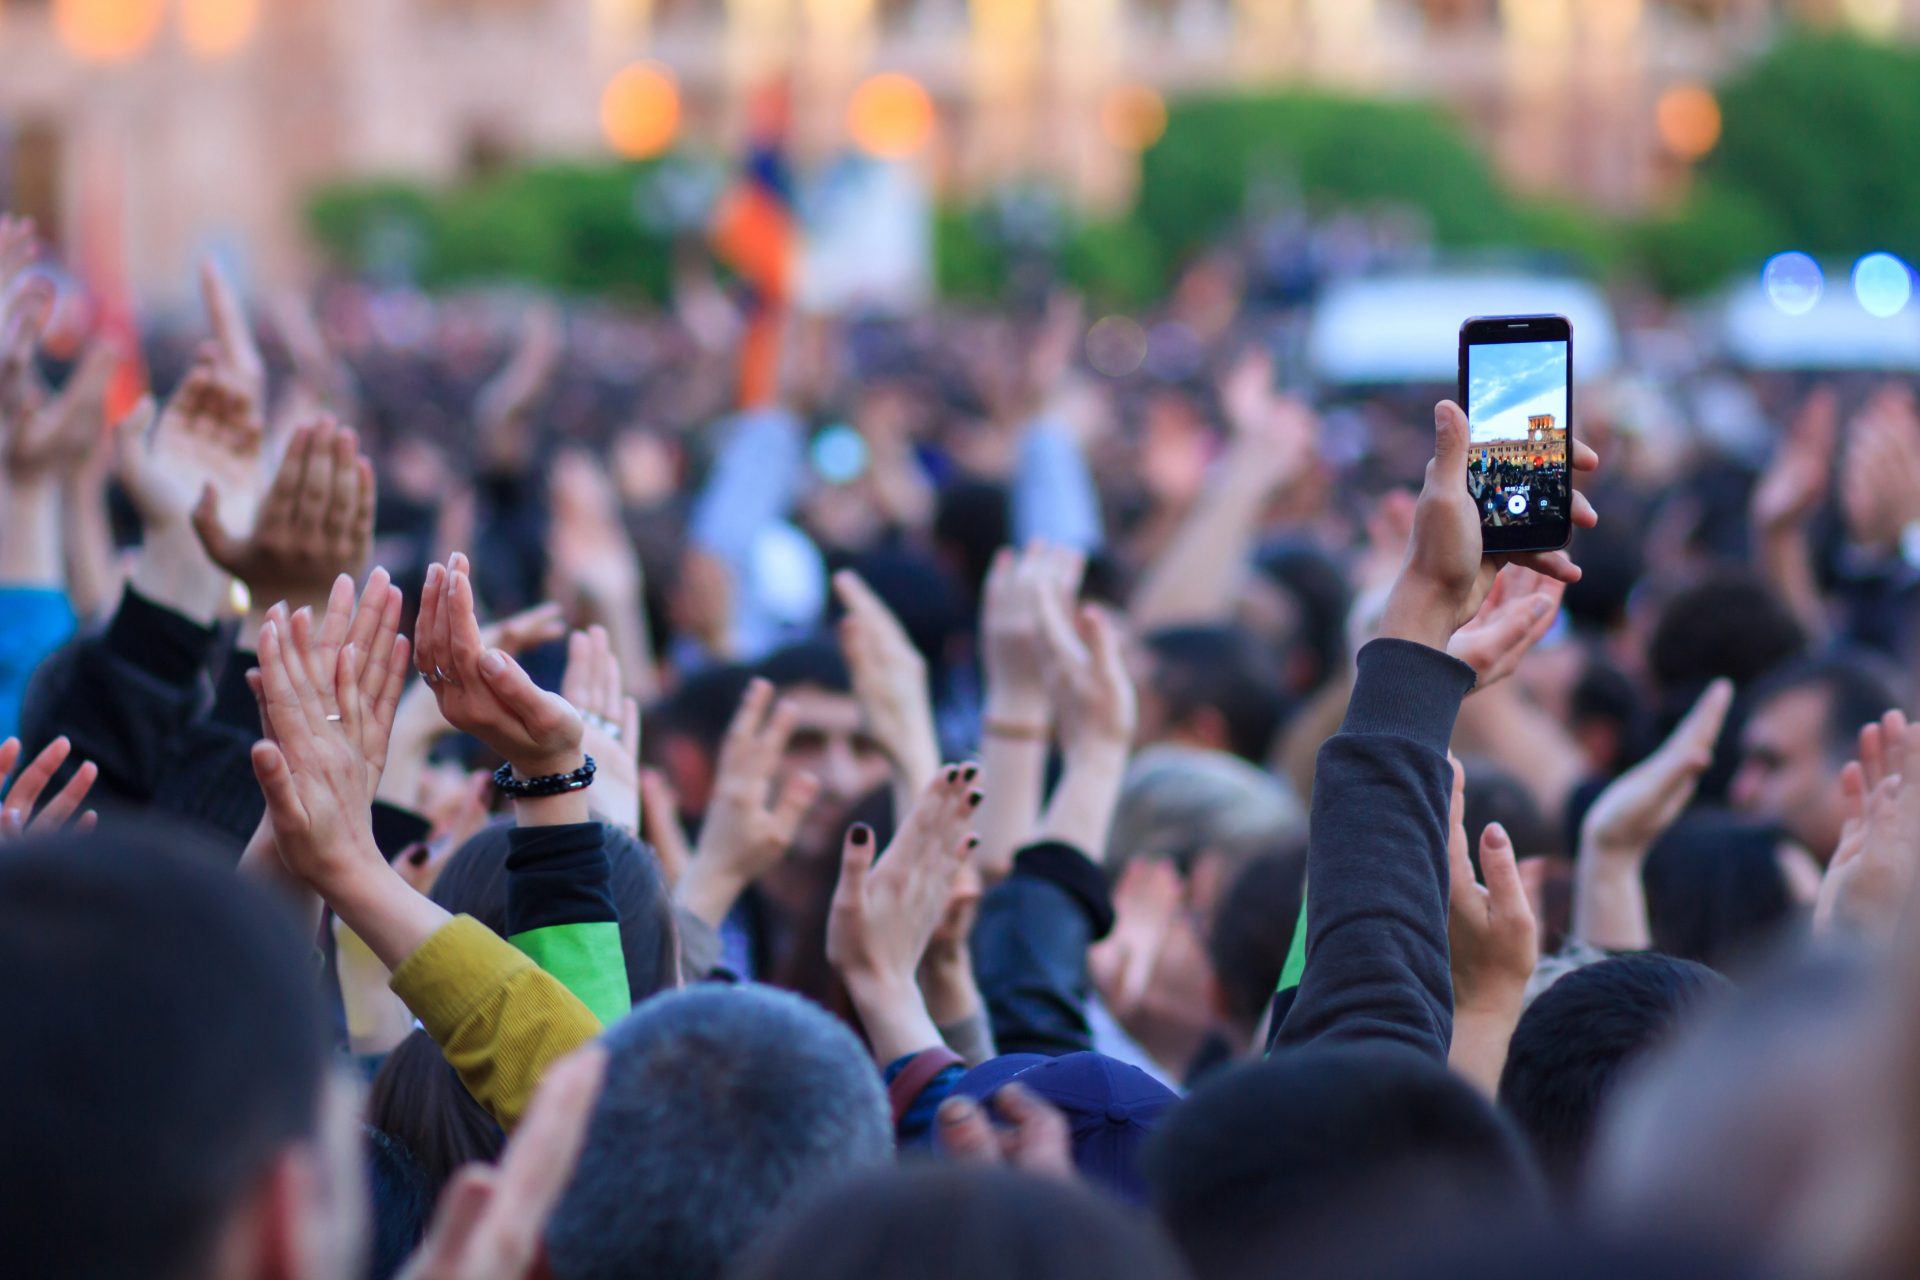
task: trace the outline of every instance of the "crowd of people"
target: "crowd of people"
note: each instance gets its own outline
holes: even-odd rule
[[[1908,1276],[1920,1271],[1920,726],[1907,723],[1920,531],[1920,412],[1898,381],[1724,379],[1776,427],[1759,450],[1712,429],[1650,432],[1601,391],[1575,402],[1569,552],[1484,556],[1466,417],[1455,404],[1319,404],[1279,390],[1266,333],[1308,301],[1254,290],[1229,257],[1201,260],[1150,319],[1148,359],[1124,377],[1090,368],[1077,305],[789,322],[773,401],[736,404],[743,313],[693,270],[657,314],[335,287],[251,306],[207,263],[198,325],[149,334],[153,394],[110,422],[111,345],[55,361],[38,349],[53,303],[27,223],[0,227],[0,1014],[2,1270],[31,1277],[800,1280],[967,1277],[1239,1280],[1269,1276]]]

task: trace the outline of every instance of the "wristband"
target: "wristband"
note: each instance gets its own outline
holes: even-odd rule
[[[989,718],[983,722],[983,733],[988,736],[1012,740],[1044,741],[1050,737],[1049,727],[1043,724],[1032,724],[993,718]]]
[[[522,779],[515,776],[510,763],[504,763],[495,771],[492,781],[496,790],[514,799],[537,798],[564,794],[585,789],[592,784],[596,771],[596,763],[591,755],[585,755],[582,766],[569,772]]]

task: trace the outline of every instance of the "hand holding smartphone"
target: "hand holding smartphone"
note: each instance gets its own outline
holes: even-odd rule
[[[1557,315],[1471,317],[1461,325],[1459,342],[1459,402],[1466,412],[1471,433],[1467,484],[1480,515],[1484,554],[1558,550],[1568,545],[1572,534],[1571,327],[1566,317]]]

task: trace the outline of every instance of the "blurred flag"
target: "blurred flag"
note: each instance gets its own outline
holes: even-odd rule
[[[791,178],[785,153],[789,114],[786,85],[773,81],[757,91],[749,109],[748,142],[742,173],[717,207],[709,234],[715,254],[740,277],[748,292],[748,325],[742,348],[740,404],[748,408],[767,404],[777,396],[781,358],[781,335],[795,268],[797,235]]]
[[[126,271],[124,245],[125,218],[116,157],[106,157],[90,171],[82,199],[79,241],[73,267],[94,303],[96,335],[110,343],[118,360],[108,389],[106,409],[108,424],[118,423],[148,391],[148,380],[141,351],[134,302]]]

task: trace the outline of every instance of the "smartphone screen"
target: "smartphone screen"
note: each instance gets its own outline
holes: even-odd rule
[[[1471,445],[1467,485],[1481,516],[1484,549],[1487,553],[1557,549],[1566,546],[1571,537],[1571,327],[1563,316],[1472,317],[1460,328],[1460,399],[1469,419]]]

